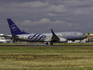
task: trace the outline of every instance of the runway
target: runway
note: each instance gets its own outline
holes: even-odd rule
[[[9,47],[16,47],[14,46],[19,47],[72,47],[70,46],[75,47],[92,47],[93,45],[52,45],[54,46],[48,45],[0,45],[1,48],[3,46],[4,47],[8,46],[7,47],[11,46]]]

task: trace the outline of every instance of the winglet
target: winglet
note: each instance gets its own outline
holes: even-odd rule
[[[55,35],[54,31],[51,29],[52,34]]]

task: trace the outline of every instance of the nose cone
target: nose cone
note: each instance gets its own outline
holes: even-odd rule
[[[84,33],[83,32],[83,37],[85,38],[89,37]]]
[[[86,38],[89,36],[85,35],[83,36]]]

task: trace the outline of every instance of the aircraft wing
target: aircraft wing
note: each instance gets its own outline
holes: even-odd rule
[[[53,41],[59,42],[59,37],[54,33],[52,29],[51,30],[52,34],[52,38],[51,36],[46,38],[44,41],[49,42],[55,42]]]
[[[62,38],[61,36],[61,38],[56,35],[52,29],[51,28],[52,36],[51,41],[54,42],[66,42],[68,40],[66,38]]]
[[[59,38],[54,32],[51,28],[52,36],[51,41],[55,41],[59,42],[60,39]]]

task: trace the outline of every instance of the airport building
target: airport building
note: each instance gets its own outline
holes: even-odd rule
[[[87,33],[85,34],[89,37],[85,38],[88,39],[88,42],[93,42],[93,33]]]

